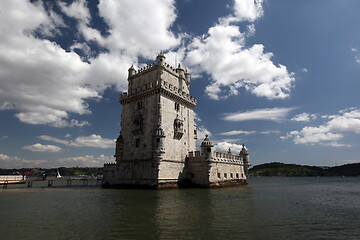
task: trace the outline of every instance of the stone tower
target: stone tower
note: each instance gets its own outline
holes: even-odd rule
[[[121,131],[116,141],[115,163],[104,164],[104,174],[102,186],[107,187],[134,188],[140,187],[145,188],[187,187],[215,187],[246,184],[247,175],[250,162],[248,150],[243,146],[239,155],[233,155],[230,150],[226,153],[216,152],[214,146],[207,135],[202,142],[200,151],[196,151],[196,140],[197,136],[193,110],[196,106],[196,99],[190,96],[190,74],[182,68],[180,64],[175,68],[166,63],[164,54],[160,53],[156,58],[156,62],[138,70],[131,66],[128,70],[128,92],[121,94],[120,99],[122,106]]]
[[[176,185],[186,177],[185,161],[189,153],[196,150],[196,129],[193,110],[196,105],[196,99],[190,96],[190,74],[182,68],[180,64],[175,68],[166,63],[164,54],[160,53],[156,58],[156,62],[136,71],[132,65],[128,71],[128,92],[121,94],[120,99],[122,106],[121,131],[116,143],[115,159],[116,163],[113,167],[113,172],[106,176],[109,185],[115,185],[132,187],[137,186],[158,188]]]

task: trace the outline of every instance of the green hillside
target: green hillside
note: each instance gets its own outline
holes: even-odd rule
[[[343,166],[329,167],[325,167],[311,166],[292,164],[288,164],[276,162],[271,162],[273,163],[269,163],[258,165],[253,167],[249,170],[249,174],[255,176],[360,176],[360,163],[341,165]]]

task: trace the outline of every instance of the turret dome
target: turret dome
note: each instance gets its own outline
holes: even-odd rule
[[[206,134],[204,139],[201,144],[201,147],[213,147],[213,145],[211,141],[209,139],[207,134]]]
[[[240,151],[240,155],[249,155],[249,154],[246,148],[245,147],[244,143],[242,146],[242,150]]]

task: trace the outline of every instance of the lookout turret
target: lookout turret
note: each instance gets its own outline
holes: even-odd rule
[[[132,64],[131,66],[128,70],[128,79],[136,73],[136,71],[134,67],[133,66]]]
[[[156,61],[157,65],[161,66],[165,64],[165,60],[166,58],[164,54],[163,55],[163,51],[162,50],[158,56],[157,55]]]
[[[242,150],[240,152],[240,154],[239,154],[243,161],[245,173],[247,176],[248,172],[248,169],[250,165],[250,162],[248,150],[246,148],[244,144],[242,146]]]
[[[201,154],[203,157],[204,155],[206,159],[207,158],[211,157],[213,150],[214,145],[212,143],[209,139],[207,134],[206,134],[204,139],[201,144]]]

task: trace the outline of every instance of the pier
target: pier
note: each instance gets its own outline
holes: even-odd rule
[[[34,184],[38,187],[55,187],[53,186],[60,187],[82,186],[84,187],[89,186],[100,186],[102,182],[102,178],[60,178],[38,179],[24,179],[23,180],[21,175],[20,177],[21,179],[0,179],[0,184],[3,185],[3,189],[7,189],[9,184],[25,184],[29,188],[35,187]]]

